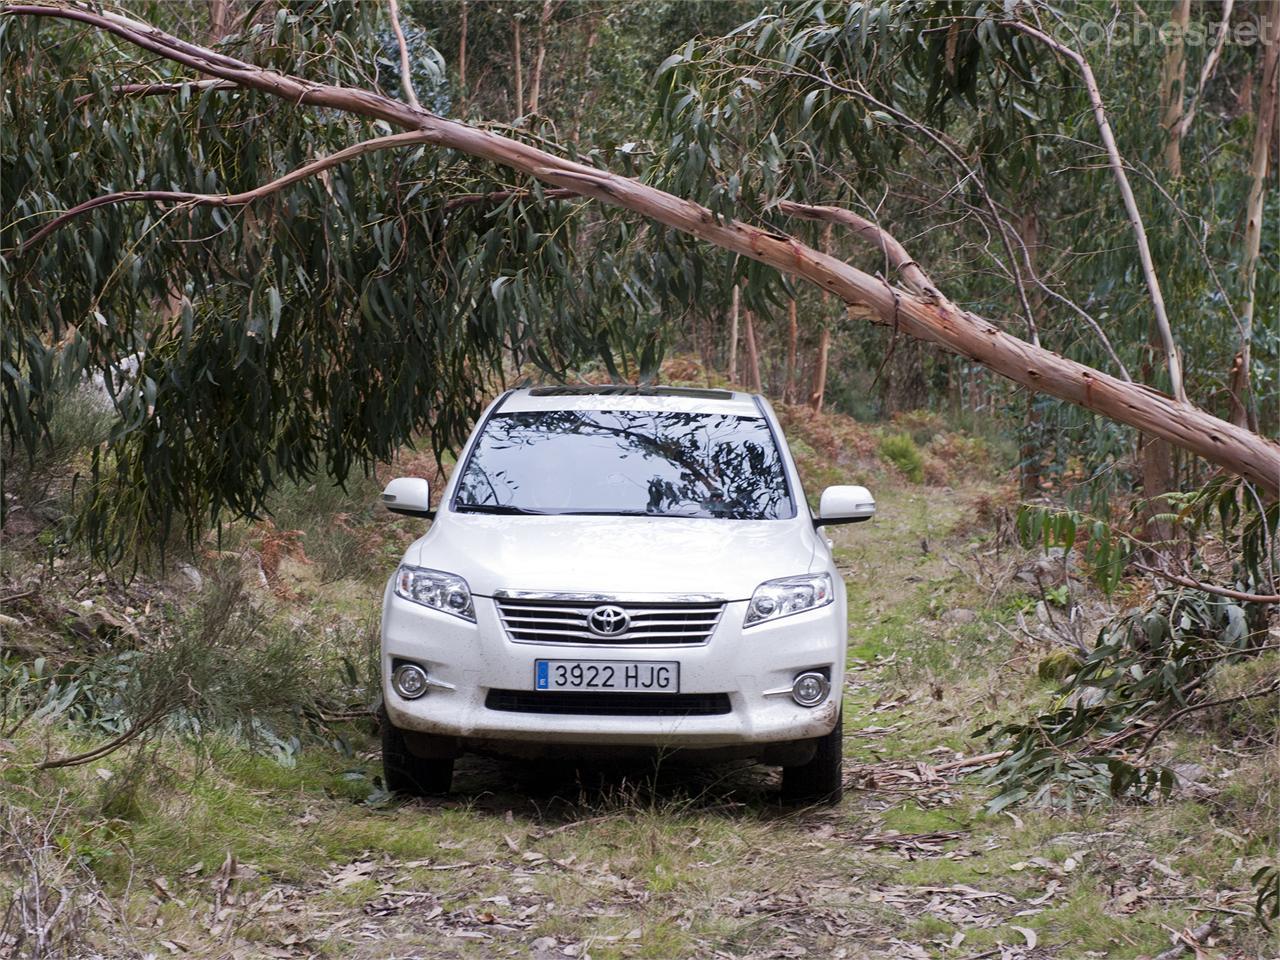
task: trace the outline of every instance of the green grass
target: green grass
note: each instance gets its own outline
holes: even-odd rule
[[[924,466],[923,455],[910,435],[906,434],[891,434],[882,440],[879,447],[880,456],[892,463],[910,482],[918,484],[924,481]]]

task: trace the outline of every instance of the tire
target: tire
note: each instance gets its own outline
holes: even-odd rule
[[[453,758],[427,759],[417,756],[410,751],[403,732],[391,724],[384,707],[379,713],[384,781],[386,789],[393,793],[416,797],[445,795],[450,791],[454,762]]]
[[[841,712],[832,731],[818,740],[816,750],[811,760],[803,765],[783,767],[782,774],[781,801],[789,805],[833,805],[841,801],[843,790],[842,754],[843,750],[843,720]]]

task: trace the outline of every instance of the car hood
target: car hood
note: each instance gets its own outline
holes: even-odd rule
[[[806,521],[747,521],[654,517],[580,516],[510,516],[442,514],[425,536],[410,547],[404,558],[409,563],[463,575],[475,595],[488,596],[499,590],[611,593],[702,593],[722,595],[729,600],[747,600],[757,584],[770,579],[809,572],[814,559],[817,533]]]

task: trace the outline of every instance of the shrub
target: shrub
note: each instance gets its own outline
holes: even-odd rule
[[[274,626],[246,596],[240,578],[229,568],[217,571],[202,593],[197,611],[170,631],[152,639],[145,648],[117,651],[53,671],[40,659],[30,666],[8,663],[1,681],[6,694],[1,719],[12,726],[28,715],[37,719],[63,717],[106,741],[86,753],[47,760],[41,766],[71,766],[96,760],[129,745],[141,745],[171,732],[194,739],[216,730],[279,755],[284,740],[275,732],[296,726],[296,717],[312,705],[312,692],[305,680],[308,667],[302,634]]]
[[[881,457],[891,462],[905,476],[914,483],[921,483],[924,479],[924,461],[920,450],[913,439],[908,434],[896,434],[883,438],[878,449]]]
[[[923,409],[896,413],[891,417],[894,427],[910,436],[917,445],[925,446],[946,429],[942,415],[936,412]]]

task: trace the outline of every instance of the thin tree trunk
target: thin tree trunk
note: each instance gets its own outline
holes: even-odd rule
[[[228,19],[228,0],[209,0],[210,24],[209,36],[212,42],[217,42],[227,33]]]
[[[1109,164],[1120,191],[1134,236],[1153,311],[1153,318],[1159,330],[1174,399],[1187,403],[1181,360],[1173,335],[1151,253],[1148,236],[1106,113],[1100,90],[1089,62],[1083,55],[1028,24],[1018,21],[1005,21],[1006,25],[1035,38],[1074,62],[1079,68],[1089,96],[1099,133],[1108,157]]]
[[[515,95],[515,117],[520,117],[524,115],[524,99],[522,53],[521,22],[519,16],[513,18],[513,44]]]
[[[1024,423],[1024,436],[1020,459],[1021,490],[1024,497],[1037,496],[1041,492],[1044,451],[1042,447],[1042,410],[1035,393],[1027,393]],[[1039,241],[1040,237],[1039,220],[1031,201],[1027,200],[1024,204],[1024,212],[1016,221],[1020,239],[1030,274],[1039,275]],[[1043,304],[1043,291],[1034,284],[1028,292],[1027,307],[1038,326],[1039,314]],[[1034,197],[1034,188],[1027,193]]]
[[[711,386],[711,373],[713,366],[714,342],[714,326],[710,315],[700,312],[694,327],[700,359],[707,385]]]
[[[1186,65],[1184,36],[1190,19],[1190,0],[1178,0],[1171,8],[1169,24],[1173,32],[1166,50],[1159,92],[1161,108],[1161,125],[1165,132],[1163,161],[1170,179],[1176,181],[1182,177],[1181,143],[1184,132],[1184,96]],[[1139,465],[1146,504],[1143,508],[1146,539],[1159,549],[1173,547],[1175,527],[1163,516],[1171,511],[1166,495],[1176,487],[1173,446],[1163,439],[1139,435],[1137,442]],[[1162,349],[1162,330],[1154,321],[1148,332],[1150,356],[1157,357]],[[1150,382],[1154,371],[1153,363],[1144,363],[1144,375]]]
[[[1184,139],[1195,117],[1197,109],[1209,82],[1214,74],[1230,32],[1230,22],[1235,0],[1222,0],[1222,21],[1215,44],[1202,66],[1197,87],[1195,91],[1184,109],[1178,132],[1179,139]]]
[[[1258,430],[1257,413],[1251,390],[1251,350],[1256,299],[1256,284],[1265,193],[1270,153],[1273,148],[1280,108],[1280,9],[1267,8],[1263,18],[1265,25],[1264,50],[1258,99],[1258,109],[1250,170],[1250,188],[1247,200],[1241,275],[1245,293],[1245,301],[1240,320],[1240,347],[1233,366],[1231,385],[1233,401],[1232,422]]]
[[[420,108],[420,104],[413,86],[410,60],[406,38],[400,20],[398,0],[388,0],[390,11],[390,17],[399,52],[401,82],[406,101],[411,107]]]
[[[373,91],[319,83],[257,67],[166,34],[146,23],[111,12],[72,7],[15,4],[2,8],[3,15],[59,18],[88,24],[204,75],[232,81],[242,88],[263,91],[296,107],[310,106],[381,120],[416,133],[415,139],[506,166],[549,185],[637,213],[663,225],[811,282],[857,309],[857,316],[966,357],[1006,378],[1172,442],[1256,484],[1269,496],[1280,496],[1280,444],[1144,385],[1124,381],[1007,333],[988,320],[960,308],[934,287],[923,293],[890,284],[880,278],[812,248],[773,225],[759,226],[713,215],[706,207],[621,175],[548,152],[489,130],[434,115]],[[832,207],[808,207],[810,219],[835,219],[850,212]],[[893,265],[899,274],[909,272],[909,265],[898,259]],[[891,250],[887,235],[881,250]]]
[[[729,384],[736,385],[738,381],[738,351],[739,329],[740,294],[738,285],[734,285],[732,292],[727,366]]]
[[[1166,132],[1164,155],[1164,166],[1174,180],[1182,177],[1181,145],[1183,124],[1186,64],[1184,36],[1190,19],[1190,0],[1176,0],[1172,8],[1169,23],[1173,30],[1165,54],[1159,94],[1162,110],[1161,124]]]
[[[532,72],[530,98],[528,107],[529,113],[537,113],[539,109],[540,95],[546,51],[546,34],[553,7],[552,0],[544,0],[540,14],[535,59]]]
[[[793,298],[788,300],[788,343],[782,395],[783,400],[788,403],[794,402],[796,368],[798,344],[798,332],[797,301]]]
[[[467,55],[468,33],[468,0],[461,0],[460,7],[460,33],[458,51],[458,61],[459,83],[461,110],[465,115],[467,100]]]
[[[830,342],[828,323],[830,318],[824,317],[814,361],[810,394],[808,400],[810,406],[816,412],[821,412],[824,402]],[[833,248],[833,221],[827,220],[823,226],[821,236],[821,250],[826,255],[831,255]],[[824,305],[829,301],[829,292],[824,288],[822,298]]]
[[[825,325],[821,331],[815,364],[812,388],[810,399],[810,406],[816,412],[821,412],[823,408],[827,375],[830,341],[830,330]]]
[[[745,328],[745,335],[747,350],[751,390],[758,395],[763,393],[759,353],[757,347],[752,310],[744,310]]]
[[[581,62],[579,66],[579,87],[586,91],[586,79],[589,74],[593,51],[598,39],[599,23],[598,18],[592,17],[588,23],[588,31]],[[581,120],[592,97],[584,91],[581,96],[575,98],[571,139],[575,144],[579,142],[581,133]]]

